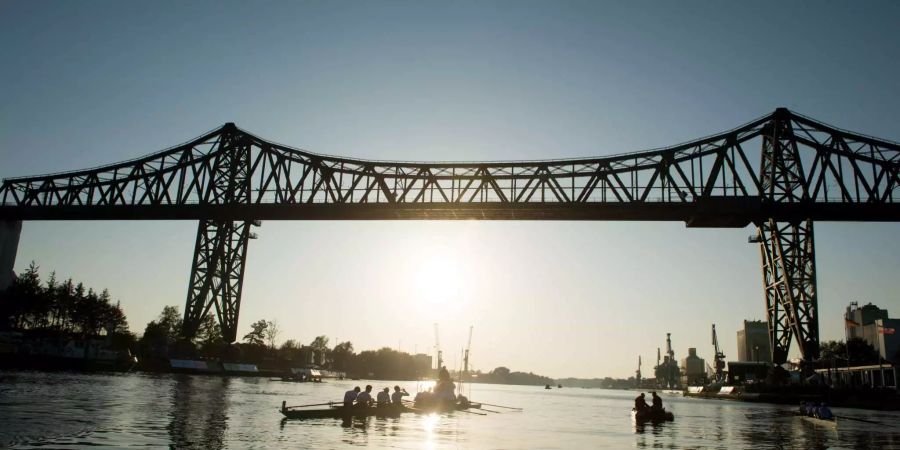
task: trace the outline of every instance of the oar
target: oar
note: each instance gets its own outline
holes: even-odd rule
[[[484,414],[472,411],[464,410],[456,410],[454,411],[461,412],[485,416],[488,414]]]
[[[487,409],[481,408],[479,408],[479,411],[484,411],[492,413],[502,413],[499,411],[495,411]]]
[[[515,407],[501,406],[503,405],[490,404],[482,402],[480,403],[483,405],[497,407],[516,410],[522,411],[524,409],[522,408]]]
[[[844,416],[834,416],[837,418],[843,420],[848,420],[861,422],[885,426],[887,424],[885,424],[881,422],[855,418]]]
[[[284,409],[299,408],[303,407],[322,406],[330,406],[339,402],[331,401],[333,402],[314,404],[299,405],[293,406],[286,406],[284,401],[282,406]]]

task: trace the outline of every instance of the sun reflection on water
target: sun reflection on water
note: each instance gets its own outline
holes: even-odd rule
[[[423,444],[425,449],[433,449],[437,448],[436,436],[435,429],[441,417],[436,413],[431,413],[426,415],[422,419],[422,428],[425,433],[425,438]]]

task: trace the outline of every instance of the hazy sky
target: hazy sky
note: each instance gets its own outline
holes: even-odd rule
[[[229,121],[266,139],[317,152],[364,158],[406,160],[490,160],[598,156],[665,146],[728,129],[783,106],[840,127],[900,141],[900,34],[897,29],[899,2],[523,2],[100,2],[1,2],[0,12],[0,177],[86,168],[136,157],[182,142]],[[485,371],[501,365],[553,376],[632,376],[639,353],[649,363],[670,331],[678,359],[697,346],[702,357],[711,358],[710,323],[716,323],[726,355],[737,358],[735,333],[743,319],[765,319],[758,247],[746,241],[751,229],[686,229],[683,223],[574,222],[267,222],[249,249],[239,335],[256,319],[278,319],[283,337],[309,342],[319,333],[354,343],[358,350],[386,346],[423,351],[433,347],[433,322],[439,322],[448,365],[455,366],[470,324],[475,326],[472,355],[474,366]],[[195,222],[97,222],[25,222],[16,266],[19,271],[31,262],[111,293],[122,302],[133,330],[139,332],[166,304],[184,307],[196,229]],[[815,234],[822,338],[843,338],[841,313],[850,300],[871,301],[900,315],[900,244],[898,224],[817,223]],[[451,274],[444,280],[432,280],[436,270]]]

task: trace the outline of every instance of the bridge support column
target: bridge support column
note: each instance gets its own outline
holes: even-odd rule
[[[0,291],[7,289],[12,284],[15,279],[14,266],[17,253],[17,249],[22,225],[22,221],[0,221]]]
[[[194,337],[203,318],[214,308],[225,341],[231,343],[237,339],[237,329],[247,248],[249,239],[256,238],[250,230],[253,221],[241,221],[201,220],[199,224],[189,287],[185,308],[182,336],[186,338]]]
[[[757,236],[760,245],[762,265],[763,285],[765,293],[770,342],[773,362],[778,365],[786,362],[792,337],[796,337],[803,359],[808,362],[817,359],[819,355],[819,339],[813,223],[810,219],[799,223],[780,223],[771,219],[758,225]]]

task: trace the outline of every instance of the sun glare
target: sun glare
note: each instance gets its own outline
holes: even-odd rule
[[[451,257],[433,256],[423,261],[418,266],[414,277],[415,285],[415,293],[420,303],[429,307],[447,307],[460,300],[459,296],[462,281],[458,265]]]

